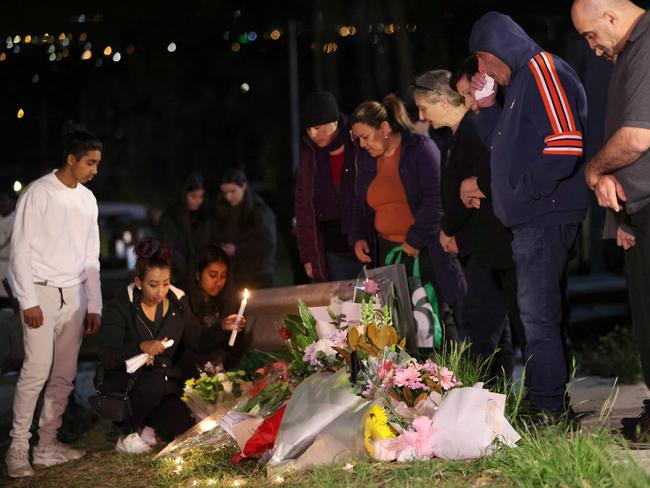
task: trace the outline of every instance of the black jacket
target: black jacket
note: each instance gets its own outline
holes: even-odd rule
[[[179,286],[186,281],[190,272],[198,250],[207,245],[217,243],[217,224],[215,219],[207,215],[203,208],[195,212],[187,211],[184,202],[178,202],[166,210],[161,217],[158,227],[158,233],[160,241],[172,247],[172,282]]]
[[[173,287],[168,291],[169,309],[157,331],[153,331],[137,316],[140,305],[140,294],[131,283],[122,295],[108,303],[104,308],[99,340],[100,346],[99,356],[100,362],[107,371],[114,370],[125,371],[125,361],[141,353],[139,342],[155,339],[160,340],[166,337],[174,340],[174,344],[154,358],[153,370],[163,371],[171,377],[179,378],[180,374],[175,367],[175,354],[182,339],[198,351],[216,347],[228,340],[220,327],[205,328],[196,320],[186,302],[183,291]]]
[[[504,269],[514,267],[511,248],[512,233],[502,225],[495,215],[490,198],[490,154],[482,141],[478,131],[475,114],[469,110],[462,120],[455,134],[452,136],[442,170],[442,199],[444,211],[441,226],[446,235],[455,237],[462,258],[474,254],[487,268]],[[482,199],[480,209],[467,209],[460,198],[460,187],[463,180],[477,175],[479,188],[488,198]]]
[[[275,272],[275,256],[277,240],[276,221],[274,213],[260,197],[250,189],[246,190],[251,193],[251,209],[245,217],[241,215],[242,211],[241,204],[237,207],[231,207],[226,204],[221,204],[219,208],[220,226],[224,243],[233,243],[236,247],[233,268],[234,287],[240,288],[247,286],[252,288],[271,287],[269,280]]]

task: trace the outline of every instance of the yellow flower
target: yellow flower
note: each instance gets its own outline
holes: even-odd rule
[[[193,378],[189,378],[191,379],[186,380],[185,385],[191,387],[193,387],[195,384],[195,379]]]
[[[391,438],[395,438],[396,436],[389,424],[387,416],[384,410],[379,405],[373,405],[366,414],[364,421],[364,445],[369,454],[374,458],[374,450],[372,446],[372,441]]]

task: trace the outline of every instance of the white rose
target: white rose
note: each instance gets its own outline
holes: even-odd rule
[[[325,356],[336,356],[336,351],[332,348],[333,344],[332,340],[326,339],[321,339],[316,342],[315,350],[318,352],[322,352]]]

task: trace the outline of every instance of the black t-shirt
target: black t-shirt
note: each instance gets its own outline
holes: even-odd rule
[[[646,12],[641,18],[632,32],[623,50],[618,56],[610,81],[608,91],[607,113],[605,123],[605,140],[609,139],[620,127],[629,127],[650,129],[650,12]],[[640,156],[635,162],[613,173],[623,187],[627,197],[625,209],[628,214],[636,213],[650,203],[650,150]]]

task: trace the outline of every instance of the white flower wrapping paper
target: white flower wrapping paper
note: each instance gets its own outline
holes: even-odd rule
[[[435,431],[434,442],[434,452],[437,457],[453,460],[474,459],[491,454],[497,439],[510,447],[515,447],[521,437],[510,424],[504,416],[505,408],[505,395],[493,393],[483,388],[483,383],[478,383],[473,387],[455,388],[448,392],[443,398],[433,419],[433,427]]]
[[[127,373],[132,374],[145,364],[147,360],[148,355],[145,353],[143,353],[130,358],[125,361]],[[174,339],[170,339],[163,343],[165,349],[171,347],[174,343]]]

